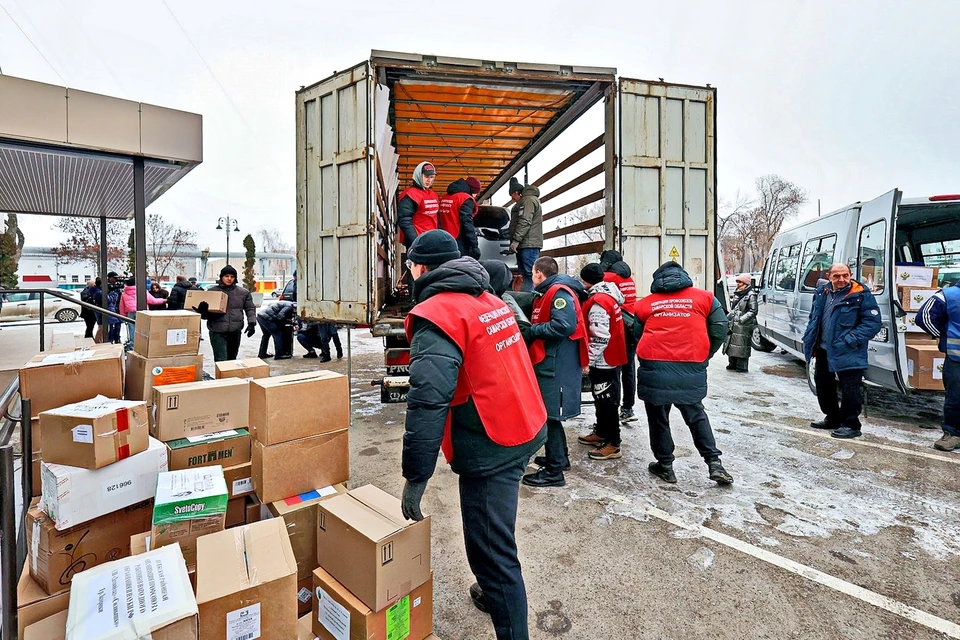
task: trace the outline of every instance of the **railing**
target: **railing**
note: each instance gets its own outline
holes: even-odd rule
[[[3,606],[0,616],[0,639],[5,640],[16,638],[17,632],[17,584],[26,559],[26,536],[25,517],[30,504],[33,491],[32,482],[32,432],[30,418],[31,408],[29,399],[21,400],[20,417],[10,415],[9,409],[19,391],[19,380],[15,377],[0,396],[0,478],[0,596]],[[22,481],[21,510],[17,512],[15,481],[15,454],[11,439],[18,422],[21,426],[21,465]]]

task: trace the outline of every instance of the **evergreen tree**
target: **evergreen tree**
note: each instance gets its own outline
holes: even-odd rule
[[[254,268],[255,262],[256,246],[252,235],[248,234],[243,241],[243,245],[245,249],[245,259],[243,271],[243,286],[248,290],[252,292],[254,289],[256,281]]]

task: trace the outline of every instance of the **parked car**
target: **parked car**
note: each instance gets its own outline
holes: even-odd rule
[[[283,300],[296,302],[294,293],[296,285],[296,280],[292,278],[287,281],[279,295],[279,300]]]
[[[8,322],[39,319],[40,315],[40,293],[16,292],[5,295],[0,312],[0,322]],[[79,318],[80,306],[64,300],[52,295],[44,296],[44,312],[45,318],[53,318],[60,322],[73,322]],[[61,291],[74,297],[78,297],[77,293]]]

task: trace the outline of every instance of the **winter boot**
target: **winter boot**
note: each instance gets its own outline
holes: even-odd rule
[[[545,467],[534,473],[524,475],[521,482],[525,485],[535,487],[560,487],[565,486],[565,480],[562,471],[553,472],[549,472]]]
[[[546,466],[547,461],[545,456],[536,456],[533,461],[536,466],[542,467]],[[563,471],[568,471],[572,468],[568,459],[562,468]]]
[[[619,459],[623,456],[620,447],[609,443],[606,443],[601,446],[588,452],[588,457],[592,460],[604,460]]]
[[[583,445],[595,447],[601,446],[605,443],[604,439],[597,435],[595,431],[585,436],[578,437],[578,442]]]
[[[733,483],[734,481],[733,477],[724,469],[719,459],[708,462],[709,475],[709,479],[714,481],[722,485],[728,485]]]
[[[667,483],[676,483],[677,479],[674,472],[672,464],[663,464],[657,461],[649,463],[648,470],[653,474],[660,478]]]
[[[859,437],[863,434],[859,429],[855,429],[848,427],[841,427],[831,432],[832,437],[840,439],[850,439]]]
[[[943,436],[933,445],[936,449],[944,451],[950,451],[960,449],[960,436],[954,436],[944,431]]]
[[[638,419],[637,418],[632,408],[621,408],[619,415],[619,420],[622,424],[626,424],[634,422]]]
[[[474,583],[469,589],[469,593],[471,600],[476,608],[483,613],[489,613],[489,609],[486,598],[481,588],[478,583]]]

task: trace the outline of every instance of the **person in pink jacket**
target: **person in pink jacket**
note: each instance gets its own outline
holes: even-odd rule
[[[135,319],[137,308],[137,285],[135,279],[132,277],[127,279],[119,301],[119,313],[131,319]],[[135,323],[127,323],[127,340],[125,344],[125,350],[130,352],[133,348],[135,327]],[[146,299],[148,305],[152,305],[163,304],[165,300],[152,296],[148,291]]]

